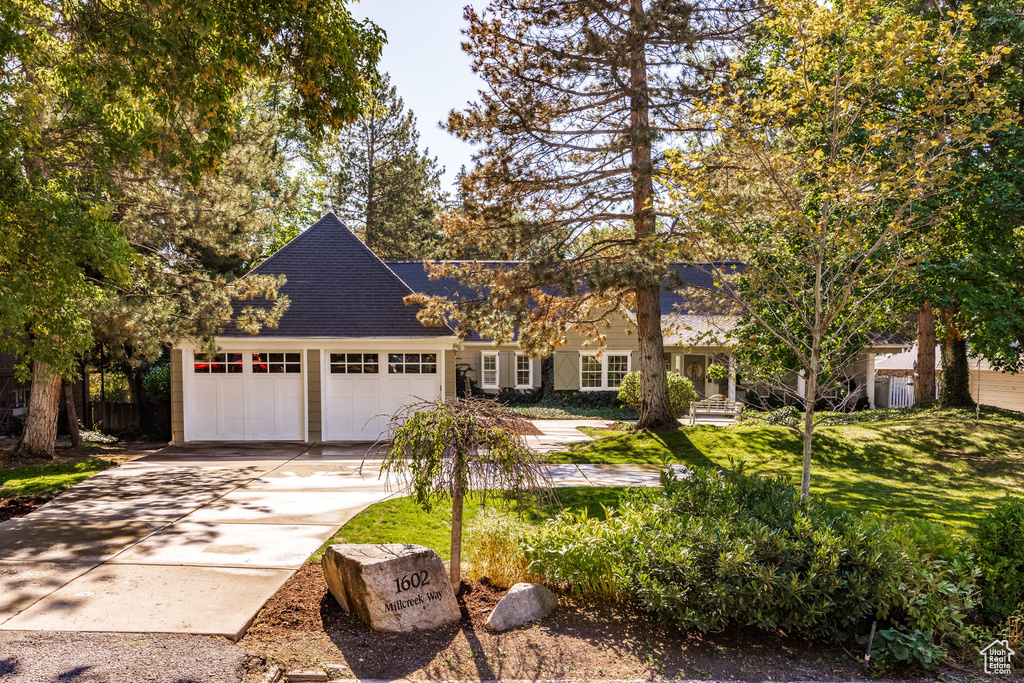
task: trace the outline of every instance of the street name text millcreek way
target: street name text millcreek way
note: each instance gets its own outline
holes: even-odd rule
[[[396,612],[409,607],[420,605],[424,603],[424,596],[421,594],[413,598],[405,599],[400,599],[392,602],[385,605],[385,612]],[[432,602],[441,598],[441,591],[432,591],[426,595],[426,601]]]

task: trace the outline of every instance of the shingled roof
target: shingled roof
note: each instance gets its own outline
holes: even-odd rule
[[[669,266],[677,274],[683,286],[677,289],[680,284],[667,281],[660,297],[662,315],[699,313],[699,309],[686,294],[686,286],[715,290],[714,269],[709,264],[674,263]],[[415,291],[435,296],[456,297],[464,299],[476,298],[476,293],[470,288],[451,278],[430,279],[428,265],[418,261],[387,261],[387,265]],[[744,264],[737,262],[721,262],[714,264],[726,272],[742,269]],[[516,266],[516,262],[485,262],[496,266],[507,265]]]
[[[289,297],[290,303],[277,328],[264,328],[259,334],[264,337],[373,337],[377,338],[450,336],[454,333],[450,328],[426,327],[417,320],[418,307],[404,304],[404,297],[412,293],[411,288],[368,248],[332,213],[328,213],[254,269],[253,273],[268,275],[285,275],[287,280],[280,293]],[[236,313],[245,305],[270,306],[268,301],[254,300],[234,302]],[[229,337],[250,336],[232,325],[222,335]]]

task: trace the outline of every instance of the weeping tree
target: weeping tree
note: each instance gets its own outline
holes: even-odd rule
[[[956,174],[956,159],[1017,118],[1000,104],[1000,92],[980,79],[1001,53],[978,55],[967,49],[967,34],[976,24],[968,9],[952,15],[936,25],[877,0],[852,0],[836,6],[812,0],[773,0],[775,15],[765,24],[766,40],[745,62],[750,75],[700,113],[702,123],[717,130],[705,148],[672,157],[672,174],[666,177],[681,222],[691,234],[685,249],[709,261],[728,254],[747,263],[743,270],[711,264],[718,293],[741,319],[732,336],[747,381],[762,380],[780,391],[793,391],[793,375],[803,376],[794,397],[804,405],[803,419],[793,424],[803,438],[802,495],[809,496],[816,402],[845,391],[846,371],[874,332],[898,323],[912,267],[929,244],[919,237],[943,219],[940,213],[924,210],[927,203],[973,180]]]
[[[450,500],[452,507],[451,547],[449,577],[454,590],[458,593],[461,581],[461,553],[464,501],[469,491],[502,492],[505,500],[521,502],[528,496],[545,496],[551,489],[540,455],[529,448],[518,431],[524,424],[524,418],[494,401],[475,398],[453,398],[440,402],[419,402],[404,407],[392,417],[387,431],[394,434],[391,442],[380,446],[378,454],[383,456],[381,470],[407,484],[418,504],[428,512],[438,503]]]
[[[522,262],[501,269],[440,263],[434,269],[488,295],[464,302],[417,296],[426,323],[457,319],[462,335],[474,330],[500,342],[510,341],[516,329],[522,349],[544,355],[561,343],[570,327],[599,344],[612,315],[636,316],[642,390],[639,427],[659,430],[678,426],[668,401],[659,294],[668,270],[661,245],[666,239],[656,208],[654,178],[662,166],[666,139],[692,132],[678,124],[680,111],[705,98],[726,75],[729,51],[737,48],[760,13],[758,0],[739,0],[729,3],[667,0],[492,0],[481,14],[468,6],[465,50],[486,86],[475,104],[449,115],[448,131],[479,147],[474,168],[461,179],[462,205],[445,218],[446,252],[453,256],[503,253]]]

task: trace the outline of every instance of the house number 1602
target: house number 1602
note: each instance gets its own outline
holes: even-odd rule
[[[395,579],[396,587],[396,592],[400,593],[411,589],[429,585],[429,579],[428,572],[424,570],[400,577]]]

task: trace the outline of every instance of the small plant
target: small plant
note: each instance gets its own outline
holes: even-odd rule
[[[489,510],[476,518],[466,531],[471,543],[469,558],[470,567],[466,574],[470,580],[486,577],[497,587],[507,588],[517,583],[531,580],[525,550],[528,527],[517,517],[510,513],[497,510]]]
[[[1024,602],[1024,498],[1006,496],[996,508],[979,522],[976,547],[978,565],[981,571],[982,608],[987,618],[993,623],[1004,623]]]
[[[669,404],[674,415],[681,416],[687,412],[692,402],[698,399],[697,393],[689,379],[671,371],[667,375]],[[618,400],[623,404],[639,412],[641,400],[641,386],[639,372],[629,372],[623,379],[618,392]]]
[[[932,643],[932,636],[917,629],[911,632],[903,624],[892,628],[877,631],[873,644],[871,658],[876,672],[897,671],[904,671],[916,668],[920,668],[927,671],[931,669],[946,656],[945,650]],[[867,637],[861,637],[861,644],[867,644]]]

